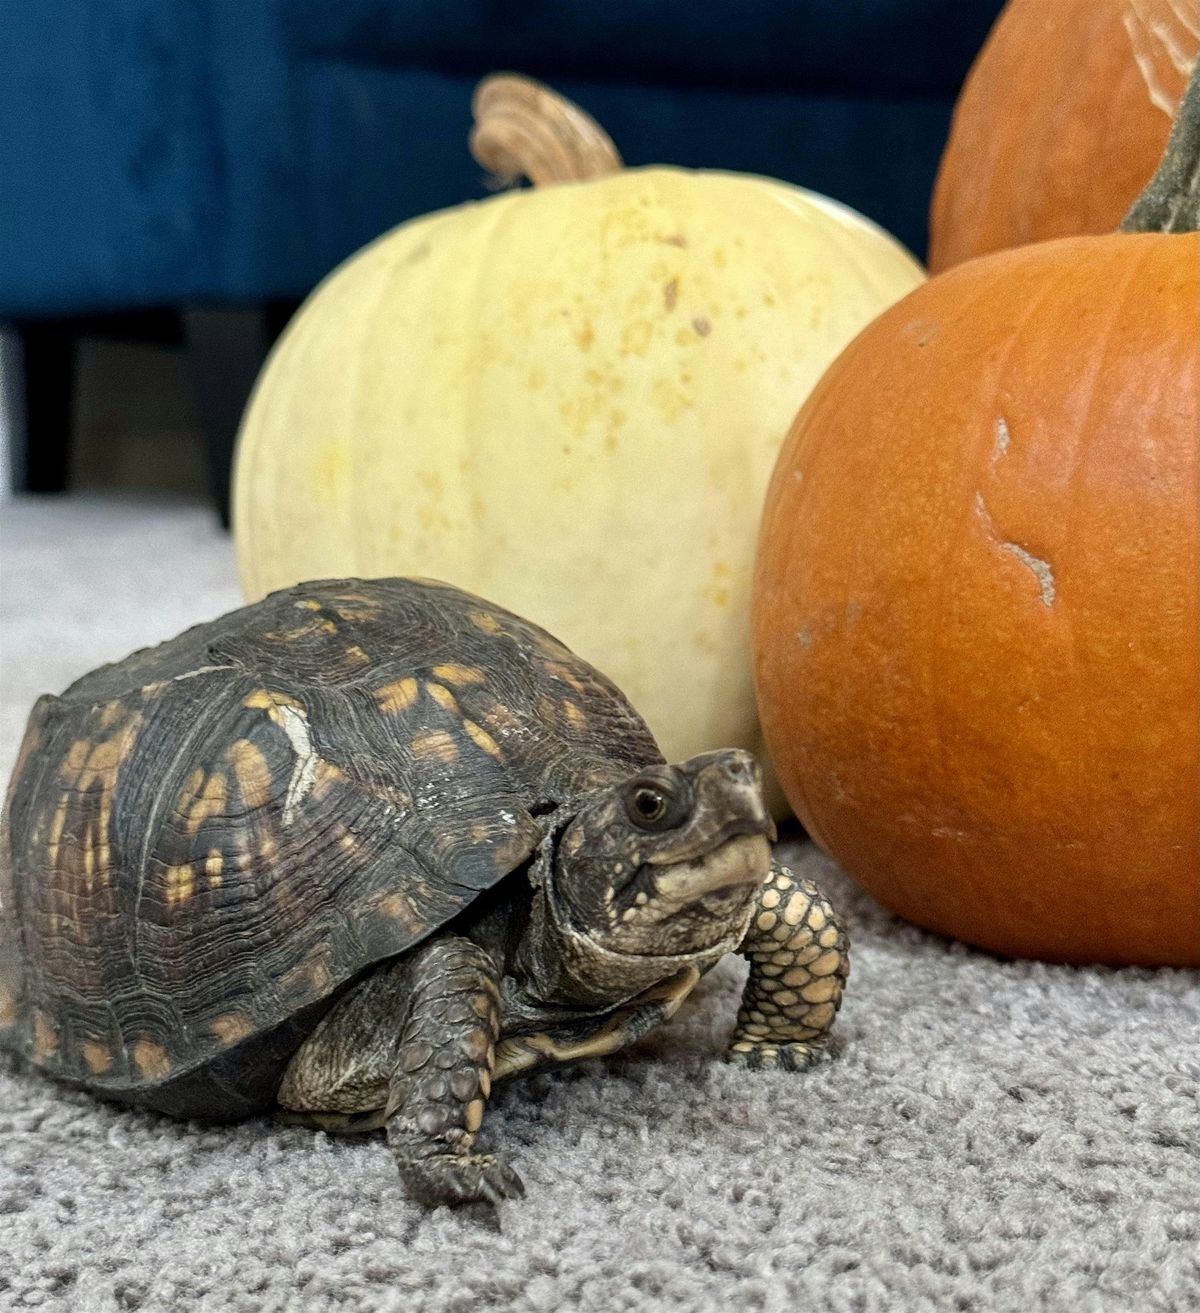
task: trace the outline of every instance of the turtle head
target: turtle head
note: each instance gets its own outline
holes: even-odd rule
[[[670,957],[702,953],[724,942],[746,916],[756,890],[769,875],[774,828],[763,798],[761,775],[755,759],[745,751],[730,749],[700,755],[680,764],[649,767],[618,786],[601,791],[584,804],[560,836],[548,895],[558,904],[557,914],[577,932],[608,952],[646,957]]]

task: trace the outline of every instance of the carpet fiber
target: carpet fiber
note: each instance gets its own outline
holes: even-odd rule
[[[1061,1310],[1071,1313],[1182,1313],[1200,1306],[1200,984],[1195,972],[1083,970],[1004,962],[924,934],[891,918],[811,847],[792,845],[788,855],[836,898],[852,926],[854,967],[839,1027],[844,1056],[804,1076],[741,1073],[719,1063],[744,970],[732,960],[710,975],[674,1022],[626,1053],[500,1089],[485,1124],[485,1140],[523,1173],[529,1197],[504,1207],[497,1223],[475,1213],[420,1212],[403,1198],[385,1147],[377,1138],[339,1140],[262,1121],[213,1130],[103,1106],[0,1063],[0,1309],[107,1310],[499,1310],[692,1311]],[[0,769],[10,769],[27,709],[37,692],[60,688],[87,668],[238,603],[230,548],[203,510],[186,504],[81,499],[2,507]]]

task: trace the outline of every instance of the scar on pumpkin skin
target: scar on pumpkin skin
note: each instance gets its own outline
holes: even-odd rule
[[[1056,600],[1057,590],[1052,566],[1049,562],[1035,556],[1026,549],[1018,544],[1008,541],[1000,541],[995,531],[994,524],[983,497],[982,493],[976,493],[976,512],[985,525],[989,536],[999,549],[1015,557],[1033,573],[1040,586],[1042,603],[1050,609]]]

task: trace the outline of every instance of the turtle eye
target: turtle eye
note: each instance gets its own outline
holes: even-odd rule
[[[667,809],[667,800],[660,791],[651,787],[643,786],[634,791],[632,802],[632,811],[635,822],[649,827],[660,821],[665,816]]]
[[[632,783],[625,797],[625,806],[630,819],[637,828],[652,831],[661,831],[670,829],[680,824],[686,818],[689,808],[688,793],[655,778],[642,778]]]

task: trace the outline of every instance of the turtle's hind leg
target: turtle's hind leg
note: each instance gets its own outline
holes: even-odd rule
[[[757,909],[740,952],[750,960],[750,971],[728,1055],[729,1061],[755,1068],[802,1070],[830,1052],[829,1032],[839,1007],[849,968],[847,937],[831,905],[814,883],[797,877],[777,862],[773,864],[771,878],[759,891]]]
[[[500,1023],[497,972],[489,953],[465,938],[444,934],[380,969],[339,1002],[293,1058],[277,1094],[282,1118],[340,1132],[383,1126],[409,1194],[424,1204],[491,1202],[524,1194],[519,1177],[495,1157],[472,1152],[488,1095]]]

